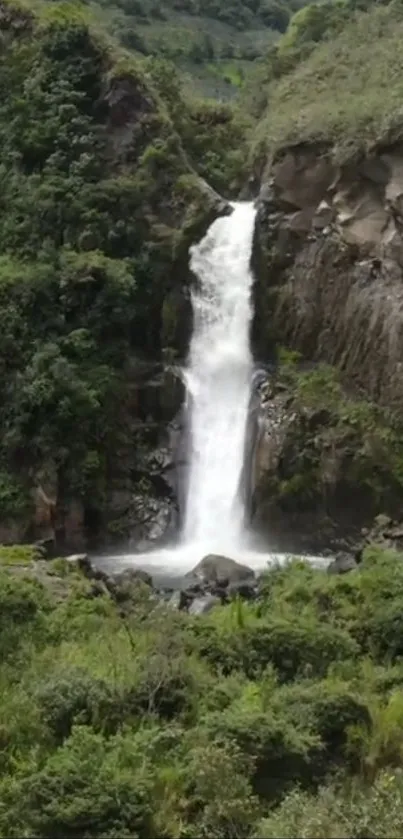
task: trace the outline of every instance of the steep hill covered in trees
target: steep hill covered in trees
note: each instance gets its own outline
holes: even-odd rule
[[[163,64],[146,65],[111,49],[102,37],[90,31],[80,12],[60,4],[40,6],[38,16],[19,4],[0,3],[1,52],[0,57],[0,173],[1,417],[0,490],[2,509],[2,537],[7,540],[58,532],[61,538],[79,545],[85,531],[111,526],[114,534],[127,532],[133,486],[149,484],[152,471],[147,458],[159,431],[177,409],[168,393],[163,406],[155,397],[155,386],[146,384],[163,375],[158,365],[168,351],[171,358],[184,348],[188,245],[226,205],[198,175],[197,169],[217,186],[237,178],[240,170],[240,135],[227,108],[199,106],[188,112]]]
[[[165,0],[159,3],[152,0],[99,0],[89,3],[89,7],[101,25],[105,25],[124,46],[146,56],[153,55],[163,56],[175,62],[193,93],[196,88],[201,95],[223,99],[232,98],[243,84],[244,80],[255,60],[265,54],[268,47],[287,27],[291,14],[304,3],[299,0],[230,0],[224,3],[219,0],[209,0],[203,3],[196,0]]]
[[[69,14],[79,11],[92,21],[94,27],[139,57],[158,57],[174,61],[190,94],[226,101],[236,96],[257,60],[266,54],[268,46],[284,32],[294,11],[304,4],[304,0],[233,0],[225,4],[211,0],[207,3],[200,3],[193,0],[165,0],[157,3],[152,0],[72,0],[64,5],[70,9]],[[53,8],[55,0],[33,0],[33,7],[39,9]]]

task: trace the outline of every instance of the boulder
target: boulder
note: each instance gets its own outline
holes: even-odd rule
[[[58,557],[58,553],[56,547],[56,543],[54,535],[50,535],[50,536],[40,539],[35,542],[35,546],[41,554],[42,558],[50,560],[54,559]]]
[[[231,599],[235,599],[236,597],[240,597],[246,600],[250,600],[254,599],[257,595],[257,585],[254,579],[248,580],[243,580],[232,582],[229,585],[227,589],[227,596]]]
[[[90,560],[87,554],[84,553],[80,554],[75,554],[67,556],[66,559],[69,563],[74,564],[85,576],[89,578],[93,577],[93,568]]]
[[[213,608],[221,603],[220,599],[213,595],[209,594],[202,597],[199,597],[193,600],[188,610],[189,614],[196,615],[201,615],[210,612]]]
[[[191,601],[187,595],[185,591],[179,589],[173,592],[168,602],[168,606],[173,609],[178,610],[182,610],[186,609]]]
[[[108,580],[108,587],[116,600],[120,602],[131,598],[135,589],[140,585],[145,585],[151,588],[153,585],[152,576],[142,569],[132,568],[128,568]]]
[[[335,557],[328,567],[327,570],[329,574],[343,574],[351,571],[357,569],[358,565],[354,556],[348,553],[340,552]]]
[[[189,572],[189,576],[199,579],[206,585],[219,585],[220,587],[227,586],[231,583],[254,579],[254,572],[249,567],[239,563],[232,559],[224,556],[211,554],[203,558],[193,570]]]

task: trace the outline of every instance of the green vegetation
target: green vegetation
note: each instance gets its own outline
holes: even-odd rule
[[[73,0],[62,5],[68,6],[68,17],[72,15],[102,32],[126,49],[140,57],[161,57],[173,61],[178,68],[184,81],[189,80],[189,91],[192,97],[195,91],[202,96],[227,100],[233,97],[256,60],[265,55],[269,45],[286,29],[292,13],[304,4],[304,0],[230,0],[225,4],[219,0],[204,2],[197,0],[104,0]],[[63,13],[54,9],[59,0],[32,0],[32,5],[46,19],[61,19]]]
[[[129,526],[112,505],[154,493],[149,456],[160,430],[156,392],[144,394],[143,364],[160,373],[163,359],[175,360],[183,351],[181,308],[186,297],[188,247],[218,213],[214,190],[235,197],[248,178],[245,137],[253,136],[253,160],[264,161],[285,143],[322,140],[344,156],[386,137],[399,139],[403,19],[399,1],[374,6],[349,0],[302,6],[273,0],[220,2],[132,0],[73,2],[0,0],[0,501],[2,526],[17,521],[28,540],[40,515],[57,527],[82,506],[81,528],[127,536]],[[146,584],[129,582],[121,596],[101,579],[87,579],[84,564],[44,560],[38,550],[18,545],[0,550],[0,837],[208,838],[402,836],[403,826],[403,555],[374,546],[367,548],[358,569],[345,576],[330,575],[297,561],[265,573],[255,601],[236,600],[197,618],[168,607]],[[293,508],[318,507],[337,490],[344,499],[366,492],[369,509],[392,509],[403,490],[403,427],[393,414],[344,391],[338,372],[324,365],[303,371],[296,353],[280,353],[278,392],[285,397],[290,421],[270,497]],[[249,97],[249,117],[225,102],[204,102],[183,81],[183,72],[197,78],[197,71]],[[265,53],[252,84],[248,66]],[[253,115],[263,116],[256,131]]]
[[[52,497],[66,510],[75,498],[90,511],[91,521],[101,521],[111,487],[131,480],[130,461],[125,479],[119,473],[118,451],[129,452],[140,482],[145,444],[133,436],[131,364],[137,356],[158,361],[165,351],[181,351],[175,331],[165,336],[161,324],[165,301],[184,284],[188,243],[208,226],[214,201],[201,186],[197,172],[213,186],[230,192],[238,184],[245,157],[242,153],[243,129],[228,106],[184,101],[173,65],[161,60],[139,61],[108,44],[102,35],[88,28],[80,4],[35,3],[39,16],[34,18],[25,5],[2,0],[0,7],[0,141],[2,152],[0,167],[0,497],[3,519],[23,521],[22,536],[29,527],[33,503],[31,491],[43,470],[52,474]]]
[[[374,513],[380,509],[396,509],[403,491],[403,430],[401,418],[394,413],[367,400],[345,393],[339,372],[331,366],[320,364],[308,370],[301,368],[299,353],[280,350],[279,355],[278,381],[286,386],[290,399],[289,410],[294,418],[288,429],[276,487],[271,488],[279,499],[292,504],[315,503],[320,497],[324,500],[342,485],[344,492],[353,492],[355,487],[367,499],[368,507]]]
[[[0,569],[1,659],[0,739],[2,754],[0,773],[0,836],[151,837],[292,837],[357,837],[365,835],[400,837],[402,828],[403,684],[401,616],[403,612],[403,556],[373,547],[367,550],[359,570],[338,578],[297,561],[265,573],[256,602],[220,606],[204,617],[194,618],[160,604],[142,582],[131,588],[124,610],[110,595],[74,570],[67,576],[55,562],[49,575],[46,562],[33,559],[23,575],[12,564]]]
[[[288,144],[307,141],[326,143],[334,148],[339,159],[346,159],[358,151],[364,151],[388,137],[395,142],[401,135],[402,53],[403,9],[399,0],[383,5],[341,0],[310,5],[295,14],[286,33],[269,53],[268,60],[260,66],[255,91],[248,91],[255,112],[265,112],[253,141],[253,154],[256,160]]]

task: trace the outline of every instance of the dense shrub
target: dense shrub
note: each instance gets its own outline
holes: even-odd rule
[[[123,609],[113,596],[93,590],[93,583],[61,561],[40,561],[32,550],[13,548],[1,574],[1,639],[4,653],[0,667],[0,747],[3,753],[0,774],[0,834],[8,835],[108,837],[156,835],[194,839],[198,836],[232,837],[273,835],[362,836],[368,823],[372,835],[399,835],[398,805],[403,751],[402,667],[398,660],[399,626],[391,619],[383,648],[370,615],[396,615],[401,601],[400,557],[393,552],[368,549],[360,569],[340,579],[300,563],[266,572],[256,603],[234,603],[197,618],[167,608],[151,597],[149,587],[135,587]],[[364,624],[372,635],[367,644],[357,631]],[[336,772],[338,786],[325,786]],[[383,654],[383,649],[396,660],[392,666]],[[391,813],[385,814],[383,801],[388,799]],[[40,573],[43,586],[31,578]]]
[[[9,836],[15,837],[28,830],[32,836],[51,837],[82,837],[88,839],[95,837],[128,837],[138,839],[151,839],[155,835],[152,816],[151,777],[150,769],[136,745],[135,738],[119,736],[115,739],[107,740],[83,726],[74,729],[69,740],[49,757],[44,766],[26,774],[13,788],[7,790],[5,794],[9,796],[9,808],[8,820],[3,822]]]
[[[268,818],[263,819],[254,834],[254,839],[293,839],[297,836],[303,839],[322,839],[325,835],[329,839],[359,839],[363,837],[376,836],[380,839],[397,839],[401,836],[403,827],[402,814],[403,791],[401,773],[396,775],[385,772],[380,775],[372,789],[366,790],[357,785],[333,786],[320,789],[318,795],[314,796],[296,790],[285,798],[280,808]]]
[[[221,627],[211,624],[198,632],[200,649],[204,656],[219,669],[226,673],[236,669],[242,669],[246,675],[252,677],[262,673],[269,664],[273,664],[280,678],[283,682],[302,675],[325,676],[330,663],[353,657],[358,653],[358,647],[348,633],[334,626],[323,625],[312,619],[302,619],[296,624],[292,618],[273,617],[267,616],[263,619],[257,619],[252,615],[245,625],[237,628]]]

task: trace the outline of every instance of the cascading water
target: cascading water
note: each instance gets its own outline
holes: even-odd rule
[[[188,396],[188,424],[186,439],[190,441],[188,480],[182,530],[178,544],[142,554],[121,554],[104,558],[104,565],[138,565],[171,578],[189,572],[207,553],[221,553],[246,563],[257,570],[274,561],[283,562],[287,556],[249,550],[244,538],[245,516],[242,477],[251,465],[245,461],[245,444],[253,379],[253,362],[249,340],[252,307],[251,298],[252,279],[250,264],[255,222],[255,209],[252,203],[235,203],[232,214],[215,220],[203,240],[191,249],[191,267],[198,281],[192,293],[194,323],[187,367],[183,372]],[[323,559],[310,557],[311,561],[322,563]]]
[[[187,500],[182,538],[183,544],[204,546],[204,551],[239,549],[244,525],[244,512],[240,489],[253,364],[249,341],[249,331],[252,314],[250,261],[256,212],[252,203],[233,204],[233,214],[216,219],[202,242],[192,248],[190,265],[199,282],[192,292],[194,323],[188,363],[184,378],[191,396],[190,423],[190,464]]]

